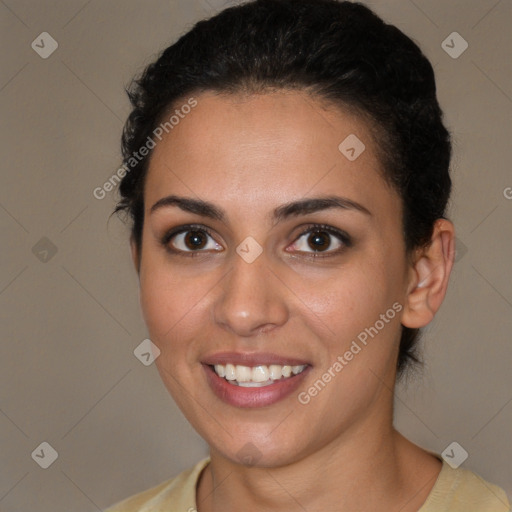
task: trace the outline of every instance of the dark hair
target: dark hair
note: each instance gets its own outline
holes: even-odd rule
[[[143,197],[145,177],[151,152],[134,163],[133,156],[149,140],[167,112],[188,96],[206,91],[255,94],[281,89],[296,89],[308,92],[318,99],[353,110],[369,120],[380,151],[385,180],[397,190],[402,199],[404,241],[409,255],[414,248],[428,246],[436,219],[444,217],[451,188],[449,169],[451,150],[450,137],[442,121],[442,113],[437,101],[434,73],[431,65],[415,43],[394,26],[387,24],[362,4],[335,0],[258,0],[225,9],[210,19],[201,21],[169,47],[131,84],[128,93],[133,109],[125,125],[122,138],[123,167],[128,170],[119,187],[121,199],[115,210],[128,212],[132,225],[132,237],[140,253],[144,215]],[[398,366],[399,376],[410,362],[418,362],[416,347],[419,330],[402,326]]]

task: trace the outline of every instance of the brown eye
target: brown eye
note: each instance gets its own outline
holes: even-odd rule
[[[314,251],[325,251],[330,247],[331,243],[331,235],[324,231],[316,231],[309,234],[307,241],[309,247]]]
[[[162,244],[170,249],[171,251],[183,253],[201,252],[212,251],[222,251],[223,247],[215,241],[211,234],[205,230],[196,228],[194,229],[183,229],[177,232],[167,234],[162,240]]]
[[[344,232],[332,227],[326,227],[322,226],[313,226],[302,233],[287,250],[291,252],[315,254],[316,253],[325,253],[325,255],[334,255],[351,246],[352,244],[350,236]]]
[[[188,249],[193,250],[201,249],[205,247],[207,243],[207,237],[205,233],[200,231],[190,231],[185,234],[184,241],[185,244]]]

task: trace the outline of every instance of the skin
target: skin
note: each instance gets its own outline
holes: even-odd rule
[[[162,351],[155,362],[166,386],[189,421],[211,447],[211,462],[203,472],[197,490],[199,512],[247,510],[385,510],[416,511],[423,504],[440,471],[440,461],[405,439],[391,426],[400,326],[419,327],[429,324],[444,299],[454,255],[454,227],[448,220],[437,220],[430,246],[406,257],[400,197],[382,179],[376,144],[365,122],[340,108],[329,107],[299,91],[282,91],[250,96],[203,93],[197,96],[198,105],[156,146],[149,167],[144,195],[145,217],[141,254],[132,241],[132,256],[139,273],[141,306],[151,339]],[[311,367],[299,392],[307,390],[350,346],[359,333],[376,322],[396,302],[403,308],[306,406],[298,402],[296,392],[274,405],[253,409],[235,407],[220,400],[208,386],[201,361],[218,351],[267,352],[307,360]],[[208,227],[212,234],[202,252],[170,253],[160,240],[172,228],[190,223]],[[276,220],[271,217],[275,209],[297,200],[339,195],[364,206],[371,214],[352,209],[330,208]],[[344,230],[353,240],[349,247],[332,237],[327,253],[314,252],[302,230],[313,222]],[[224,221],[185,211],[176,205],[150,211],[153,204],[169,195],[208,201],[224,212]],[[367,148],[355,161],[349,161],[337,148],[349,134],[356,134]],[[248,235],[256,240],[264,252],[252,263],[245,262],[235,250]],[[243,465],[240,455],[249,442],[259,453],[253,465]],[[166,245],[182,251],[188,248],[174,239]]]

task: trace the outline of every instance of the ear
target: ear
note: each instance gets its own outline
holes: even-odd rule
[[[455,255],[455,230],[453,224],[445,219],[438,219],[435,224],[430,244],[427,248],[421,249],[417,252],[410,269],[410,276],[407,296],[405,300],[402,324],[407,327],[414,328],[420,328],[429,324],[440,307],[445,296],[451,271],[453,266]]]
[[[137,245],[133,236],[131,236],[130,241],[131,256],[132,258],[133,263],[138,274],[140,273],[140,256],[139,251],[137,247]]]

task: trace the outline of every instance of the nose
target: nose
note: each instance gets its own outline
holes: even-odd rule
[[[250,337],[261,333],[270,331],[285,324],[289,317],[289,312],[286,302],[286,294],[282,284],[270,268],[264,254],[251,263],[248,263],[235,253],[232,268],[219,285],[220,291],[213,308],[216,323],[224,329],[241,337]]]

